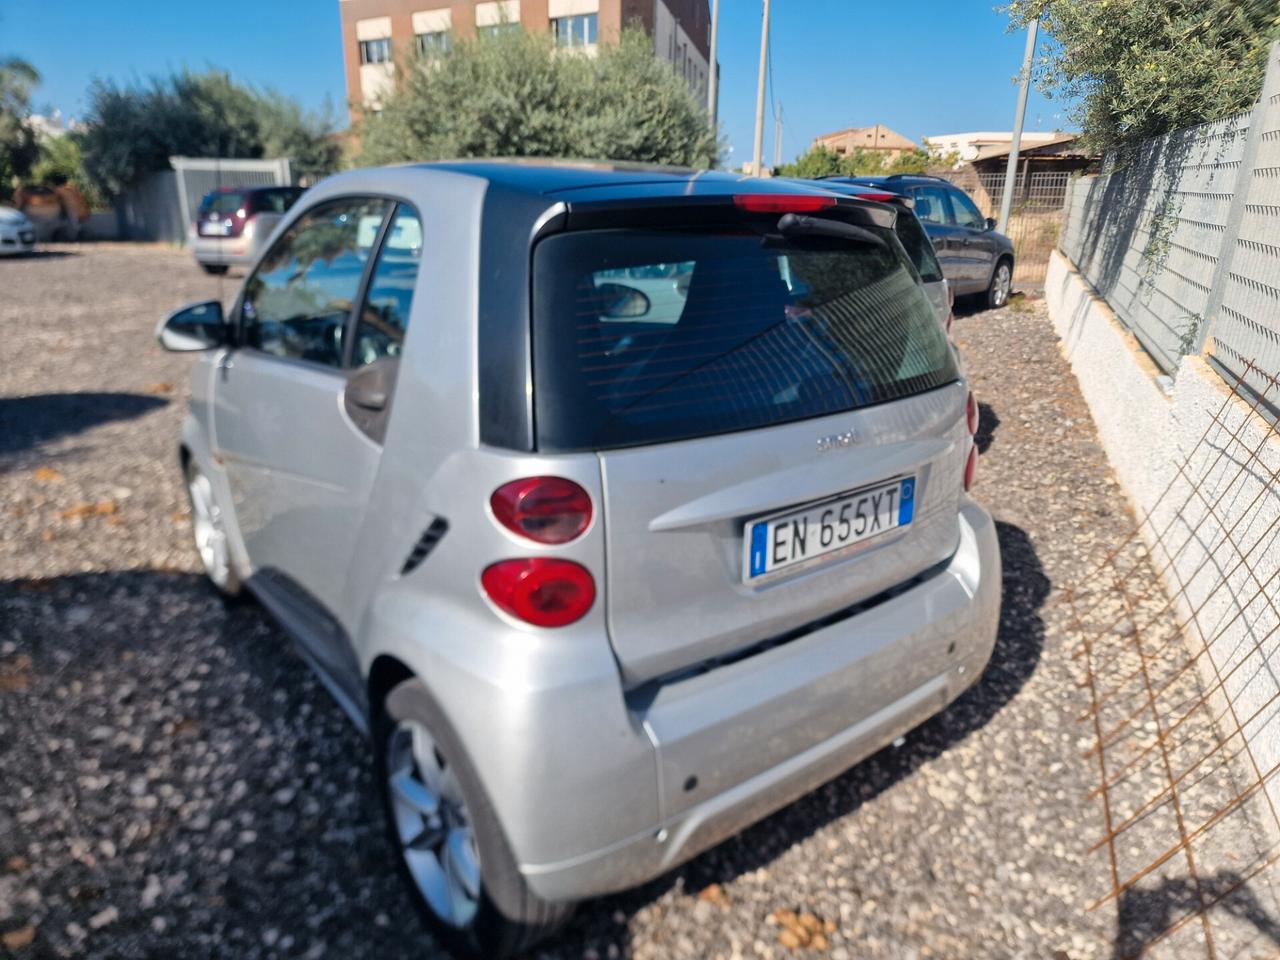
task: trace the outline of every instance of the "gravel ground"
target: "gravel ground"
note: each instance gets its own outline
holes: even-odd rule
[[[392,874],[363,742],[257,606],[222,607],[199,577],[173,448],[184,405],[186,359],[162,353],[151,340],[156,319],[184,301],[233,293],[236,281],[207,278],[183,255],[163,248],[82,245],[0,265],[0,334],[8,360],[0,377],[0,946],[17,957],[437,957]],[[1085,851],[1100,833],[1096,808],[1085,800],[1097,771],[1082,754],[1091,732],[1075,720],[1086,706],[1063,606],[1049,602],[1055,587],[1079,579],[1132,524],[1040,302],[1015,301],[1010,308],[959,317],[955,334],[982,405],[982,458],[977,492],[997,514],[1005,564],[1004,611],[995,659],[981,681],[946,712],[820,790],[671,874],[634,892],[585,905],[545,957],[1073,958],[1108,956],[1117,935],[1113,910],[1085,911],[1106,880],[1103,861]]]

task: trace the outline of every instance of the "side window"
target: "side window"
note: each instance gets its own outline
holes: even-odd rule
[[[362,306],[356,330],[352,363],[356,366],[366,365],[383,358],[399,356],[402,348],[422,251],[422,231],[420,219],[410,207],[401,205],[396,211],[372,272],[367,295]]]
[[[985,220],[976,206],[972,201],[963,191],[952,189],[949,193],[955,217],[956,224],[963,227],[981,230],[985,228]]]
[[[391,201],[372,198],[346,198],[323,203],[306,212],[273,246],[246,285],[240,319],[242,344],[273,355],[337,367],[342,366],[344,330],[357,298],[366,263]]]
[[[950,206],[948,202],[947,193],[943,188],[932,186],[923,186],[915,189],[914,194],[916,216],[922,221],[940,224],[946,224],[950,222]]]

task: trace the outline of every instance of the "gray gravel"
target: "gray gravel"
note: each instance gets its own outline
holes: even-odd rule
[[[428,957],[438,955],[392,875],[363,743],[257,606],[223,607],[198,576],[173,450],[184,401],[186,361],[152,345],[155,320],[184,301],[233,293],[235,282],[206,278],[180,253],[160,248],[102,245],[58,248],[44,258],[0,263],[0,336],[7,357],[0,380],[0,936],[17,957]],[[995,661],[977,686],[943,714],[825,787],[672,874],[631,893],[586,905],[543,957],[1094,957],[1112,949],[1114,914],[1083,911],[1105,880],[1103,862],[1085,851],[1099,833],[1096,810],[1084,800],[1097,772],[1081,755],[1089,731],[1074,720],[1088,702],[1071,658],[1063,608],[1047,602],[1055,585],[1075,580],[1127,531],[1130,519],[1040,304],[1015,301],[1011,308],[958,318],[956,335],[983,406],[979,495],[995,508],[1005,560],[1005,606]]]

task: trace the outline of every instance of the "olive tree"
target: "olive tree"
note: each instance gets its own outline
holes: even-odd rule
[[[1275,0],[1016,0],[1004,8],[1017,29],[1039,18],[1050,39],[1045,53],[1037,59],[1033,72],[1041,89],[1049,96],[1080,101],[1074,119],[1080,123],[1088,143],[1098,149],[1108,149],[1250,109],[1260,94],[1269,42],[1280,34],[1280,3]]]
[[[263,92],[236,82],[225,72],[211,70],[201,73],[184,72],[153,80],[147,85],[122,86],[106,81],[95,82],[90,91],[90,107],[81,141],[85,169],[90,179],[109,195],[117,194],[149,173],[168,169],[170,156],[240,158],[289,157],[298,159],[302,168],[325,173],[337,167],[340,151],[327,118],[310,114],[289,98],[271,91]]]
[[[36,135],[29,122],[30,96],[39,79],[37,72],[29,63],[15,58],[0,60],[0,197],[6,195],[16,179],[24,177],[38,156],[39,149]]]
[[[377,113],[366,115],[361,128],[361,162],[372,164],[474,157],[550,157],[631,161],[705,167],[719,160],[719,144],[703,106],[668,65],[654,57],[651,39],[641,31],[627,28],[616,45],[601,45],[597,57],[585,57],[554,47],[549,38],[518,31],[452,43],[447,51],[431,57],[409,57],[396,63],[396,84]]]

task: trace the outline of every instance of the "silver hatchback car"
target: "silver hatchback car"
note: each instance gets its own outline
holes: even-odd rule
[[[369,734],[398,863],[432,926],[457,953],[509,957],[555,928],[575,901],[630,887],[662,873],[816,787],[938,712],[978,678],[993,651],[1002,585],[993,520],[967,493],[976,464],[976,405],[894,226],[898,207],[802,186],[677,170],[541,163],[466,162],[352,171],[318,184],[283,218],[228,314],[214,301],[175,312],[157,331],[167,349],[198,351],[179,453],[190,491],[196,544],[210,579],[226,595],[249,589],[284,626],[355,723]]]

